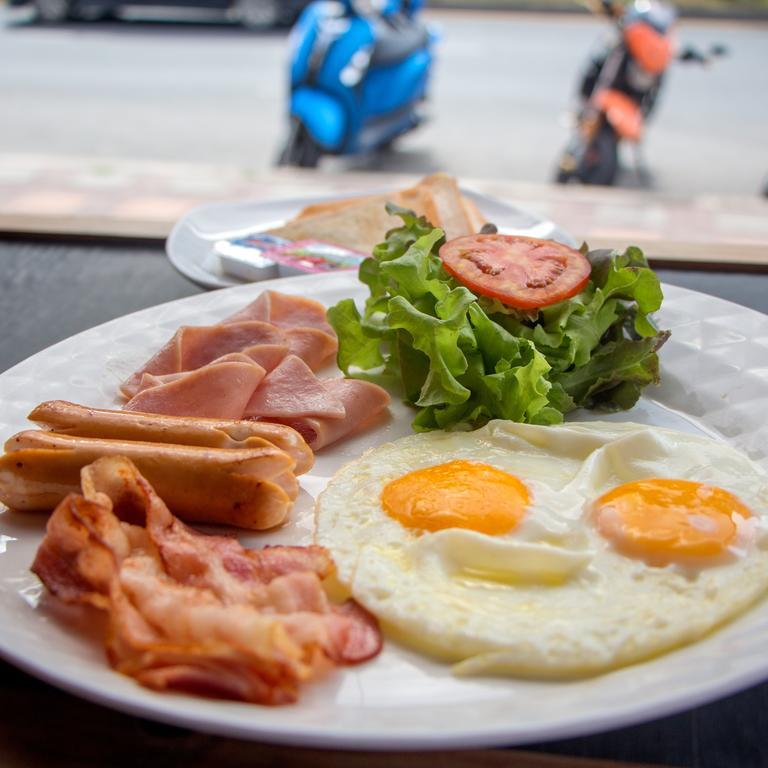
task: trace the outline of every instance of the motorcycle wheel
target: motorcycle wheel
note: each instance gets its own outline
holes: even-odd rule
[[[278,158],[277,164],[281,166],[293,166],[307,168],[314,168],[318,165],[322,152],[320,148],[310,135],[303,124],[298,120],[292,118],[288,138]]]
[[[614,185],[618,171],[618,136],[612,127],[607,121],[603,121],[602,125],[586,150],[575,175],[583,184],[592,185]]]
[[[554,177],[554,182],[558,184],[566,184],[576,179],[574,173],[575,172],[566,170],[559,166]]]
[[[34,0],[34,6],[39,20],[45,23],[59,23],[68,20],[72,13],[72,3],[68,0]]]
[[[81,3],[75,6],[73,13],[74,18],[80,21],[91,22],[102,21],[108,19],[113,18],[115,10],[114,6],[111,2],[95,3]]]
[[[603,121],[602,125],[588,146],[583,150],[577,145],[571,144],[565,151],[555,175],[554,180],[557,184],[579,183],[587,185],[612,185],[615,181],[618,171],[618,138],[614,130],[607,122]],[[576,160],[580,155],[580,161]]]
[[[234,15],[245,28],[253,30],[265,30],[274,27],[280,19],[280,10],[278,0],[236,0],[233,7]]]

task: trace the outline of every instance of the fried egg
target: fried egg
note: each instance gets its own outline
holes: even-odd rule
[[[453,663],[458,674],[498,674],[557,679],[592,674],[649,658],[697,639],[745,610],[768,591],[768,477],[757,465],[728,445],[696,435],[632,423],[594,422],[547,427],[495,421],[474,432],[434,432],[412,435],[378,447],[342,468],[317,500],[316,541],[331,550],[341,582],[361,604],[378,616],[388,634],[417,649]]]

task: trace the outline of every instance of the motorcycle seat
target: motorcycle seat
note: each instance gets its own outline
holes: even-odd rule
[[[400,14],[393,14],[378,20],[374,25],[375,44],[370,61],[370,66],[389,66],[400,62],[427,46],[429,37],[427,27],[419,21]]]

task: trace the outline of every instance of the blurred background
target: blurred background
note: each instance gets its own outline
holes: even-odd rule
[[[6,0],[0,7],[0,181],[24,173],[24,163],[37,169],[86,158],[93,176],[115,163],[202,164],[256,176],[272,169],[288,137],[290,27],[306,1],[198,0],[165,4],[122,5],[84,0],[79,5],[65,0]],[[453,3],[432,1],[420,16],[435,38],[424,124],[383,149],[361,155],[320,158],[319,173],[359,171],[420,174],[443,169],[459,176],[536,183],[552,182],[564,148],[572,135],[582,74],[613,32],[612,19],[565,0],[519,0]],[[761,195],[768,175],[768,0],[677,0],[681,17],[676,31],[680,50],[689,45],[706,54],[717,43],[728,52],[702,62],[670,62],[638,152],[623,141],[615,185],[674,194]]]

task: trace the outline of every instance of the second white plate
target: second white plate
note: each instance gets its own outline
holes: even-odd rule
[[[223,272],[213,245],[218,241],[278,227],[308,205],[339,196],[331,197],[294,198],[270,201],[236,201],[207,204],[191,210],[177,222],[166,241],[166,251],[169,259],[176,269],[194,282],[206,288],[218,288],[242,285],[244,281]],[[578,245],[571,236],[552,222],[493,198],[463,189],[461,193],[474,200],[484,215],[505,233],[555,240],[574,246]],[[381,191],[372,189],[372,195]]]

